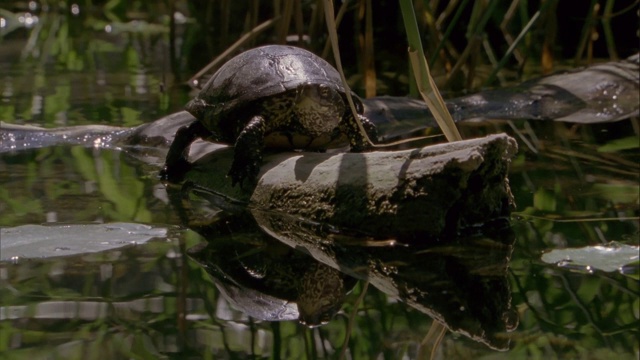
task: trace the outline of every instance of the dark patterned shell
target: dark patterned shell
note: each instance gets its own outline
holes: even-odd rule
[[[238,55],[227,62],[211,77],[194,100],[187,104],[187,110],[197,118],[204,122],[206,127],[211,128],[213,124],[207,123],[249,104],[254,101],[264,99],[294,89],[303,83],[325,84],[344,94],[344,90],[339,73],[328,62],[308,51],[297,47],[278,45],[269,45],[249,50]]]

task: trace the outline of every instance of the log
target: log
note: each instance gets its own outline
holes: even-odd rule
[[[392,237],[409,242],[417,238],[433,238],[456,234],[459,229],[509,215],[514,203],[508,184],[507,174],[510,160],[517,150],[516,141],[502,133],[481,138],[400,151],[379,151],[364,153],[281,153],[266,155],[255,188],[232,187],[230,179],[226,177],[233,155],[231,148],[200,142],[194,143],[190,154],[196,165],[185,177],[189,183],[223,196],[233,202],[241,202],[254,209],[284,213],[335,226],[378,239]]]
[[[481,91],[477,93],[445,100],[455,122],[493,119],[558,121],[583,124],[613,122],[638,116],[640,109],[638,94],[640,87],[640,54],[636,54],[626,59],[597,64],[588,67],[570,70],[531,80],[512,86]],[[438,127],[432,115],[422,100],[403,97],[381,96],[364,100],[365,113],[383,132],[382,140],[392,138],[430,127]]]
[[[510,157],[516,152],[516,141],[503,134],[483,138],[402,151],[381,151],[365,153],[329,153],[289,152],[266,155],[259,182],[255,188],[232,187],[230,179],[226,178],[233,156],[233,149],[225,145],[197,141],[191,147],[191,156],[197,165],[185,176],[189,182],[232,200],[242,202],[256,208],[277,211],[379,237],[439,237],[456,232],[463,227],[508,215],[513,202],[508,186],[507,173]],[[170,132],[162,130],[173,129],[194,119],[183,111],[134,129],[92,127],[53,129],[36,129],[21,127],[3,132],[10,139],[24,139],[6,144],[6,151],[16,151],[15,144],[24,142],[29,149],[38,138],[43,146],[84,143],[87,138],[92,146],[120,148],[144,164],[160,167],[163,163]],[[56,144],[57,136],[65,141]]]

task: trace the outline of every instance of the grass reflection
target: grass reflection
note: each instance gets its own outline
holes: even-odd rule
[[[4,184],[0,191],[0,204],[5,210],[6,215],[0,218],[0,226],[16,226],[21,224],[49,222],[124,221],[151,223],[156,220],[148,206],[155,201],[150,196],[154,182],[150,178],[140,178],[140,169],[123,154],[117,151],[90,149],[79,147],[56,147],[23,152],[14,156],[3,156],[4,165],[11,164],[11,171],[0,171],[0,181]]]

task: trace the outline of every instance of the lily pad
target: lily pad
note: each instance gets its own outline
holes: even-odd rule
[[[544,254],[541,259],[545,262],[551,264],[555,264],[562,267],[583,267],[587,270],[598,269],[607,272],[619,271],[623,266],[638,262],[640,258],[639,255],[640,247],[617,243],[613,242],[605,246],[591,246],[579,248],[556,249]]]
[[[97,252],[116,249],[125,246],[144,243],[152,239],[166,237],[167,228],[155,228],[147,225],[131,223],[109,223],[110,224],[54,225],[25,225],[16,227],[0,229],[0,261],[22,258],[45,258]]]

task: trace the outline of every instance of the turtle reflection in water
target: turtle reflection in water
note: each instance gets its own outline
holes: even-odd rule
[[[271,258],[262,267],[267,270],[262,274],[254,274],[262,277],[266,286],[273,286],[273,289],[283,295],[288,294],[287,299],[296,302],[299,314],[299,322],[305,326],[313,327],[325,324],[340,310],[346,294],[344,274],[326,265],[311,259],[298,258],[294,261],[284,258],[275,261]],[[249,272],[253,271],[247,268]]]
[[[355,285],[356,280],[336,270],[284,245],[270,238],[261,238],[259,246],[240,241],[236,237],[235,242],[214,242],[189,250],[190,255],[203,265],[214,278],[217,285],[227,288],[226,295],[232,297],[231,302],[254,317],[260,317],[264,320],[285,320],[289,318],[263,316],[255,314],[281,314],[282,303],[293,302],[297,304],[299,322],[309,327],[316,327],[327,323],[340,309],[347,293]],[[276,299],[265,301],[265,295]],[[251,312],[244,310],[251,307]],[[264,307],[257,310],[256,306]]]

